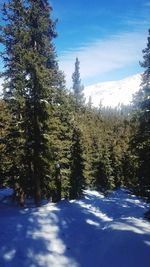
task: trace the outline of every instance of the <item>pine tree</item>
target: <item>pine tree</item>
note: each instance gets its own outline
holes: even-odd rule
[[[79,58],[76,58],[75,65],[75,70],[72,76],[73,84],[73,92],[75,99],[75,101],[76,109],[80,108],[85,102],[84,96],[83,92],[84,88],[81,84],[80,73],[80,63],[78,59]]]
[[[0,99],[0,156],[0,187],[8,185],[8,175],[9,163],[10,159],[6,152],[6,144],[7,136],[9,131],[9,127],[11,123],[11,117],[10,113],[8,109],[8,107],[4,100]]]
[[[22,1],[18,1],[12,0],[8,4],[4,4],[3,12],[5,20],[5,23],[3,27],[1,27],[1,41],[5,47],[5,49],[2,55],[3,57],[5,69],[3,75],[5,81],[4,86],[4,98],[7,102],[11,115],[12,119],[8,131],[6,141],[6,154],[9,159],[9,164],[7,170],[7,175],[12,178],[9,182],[14,189],[16,184],[19,183],[20,189],[23,185],[24,168],[23,159],[24,150],[23,147],[25,142],[24,135],[24,127],[23,123],[24,109],[25,103],[23,94],[25,87],[26,82],[25,75],[25,66],[23,58],[23,54],[25,41],[26,37],[25,25],[25,21],[23,3]]]
[[[53,106],[59,89],[63,84],[64,80],[58,68],[55,50],[52,41],[56,36],[55,27],[55,23],[50,17],[52,9],[47,0],[40,0],[18,1],[12,0],[9,4],[4,7],[5,14],[8,22],[2,29],[2,38],[6,48],[6,56],[4,56],[6,70],[4,74],[6,81],[5,86],[5,90],[9,90],[16,107],[14,115],[15,120],[14,127],[18,127],[18,131],[20,134],[20,139],[22,150],[20,157],[21,167],[18,176],[23,177],[18,180],[19,186],[23,187],[23,191],[28,195],[34,195],[35,202],[39,204],[41,196],[47,195],[47,181],[52,181],[51,164],[49,160],[52,154],[50,136],[49,118],[53,115]],[[12,133],[15,131],[12,128]]]
[[[60,159],[61,171],[61,181],[62,189],[61,196],[67,198],[69,198],[69,194],[71,185],[70,186],[71,168],[71,149],[72,145],[73,125],[73,103],[71,95],[65,94],[67,93],[66,91],[61,98],[62,99],[59,111],[61,112],[59,114],[61,126],[60,138],[61,144],[59,155]]]
[[[83,154],[82,135],[81,131],[77,125],[74,125],[72,138],[71,157],[71,170],[70,189],[70,199],[74,199],[79,197],[81,195],[85,185],[84,177],[83,173],[84,165]]]
[[[150,168],[149,164],[150,160],[150,71],[149,67],[150,61],[150,29],[149,32],[147,47],[143,50],[143,61],[141,64],[142,67],[145,68],[145,71],[142,78],[142,82],[140,91],[137,93],[134,99],[134,104],[136,109],[136,113],[135,117],[138,123],[138,128],[137,132],[132,141],[133,153],[135,152],[139,162],[138,179],[139,177],[139,187],[141,194],[142,194],[149,197],[150,199],[149,189],[150,191],[150,183],[149,179],[150,175]]]
[[[72,99],[69,95],[67,91],[63,90],[59,90],[57,96],[57,100],[53,106],[53,116],[51,116],[50,121],[49,127],[50,127],[49,139],[51,150],[51,156],[49,159],[51,163],[51,172],[52,180],[49,180],[48,187],[53,188],[53,198],[55,202],[60,200],[62,198],[69,198],[70,184],[71,162],[71,157],[72,131],[73,109]],[[59,191],[61,186],[61,192]],[[60,177],[57,179],[58,175]],[[56,193],[59,192],[59,194]]]
[[[96,188],[102,191],[108,191],[113,189],[114,187],[114,182],[113,171],[110,156],[109,150],[108,150],[106,146],[105,149],[103,152],[103,157],[101,158],[100,159],[99,163],[97,167],[96,184]]]
[[[82,92],[83,90],[83,86],[81,86],[80,73],[80,66],[79,68],[80,63],[77,57],[76,59],[75,66],[75,70],[72,76],[73,83],[73,87],[74,107],[74,116],[72,137],[71,152],[71,168],[70,189],[70,198],[73,199],[78,197],[82,194],[82,190],[84,187],[84,176],[83,172],[84,166],[83,154],[82,133],[81,129],[79,125],[79,121],[80,116],[82,116],[81,108],[83,108],[84,100],[84,96]]]

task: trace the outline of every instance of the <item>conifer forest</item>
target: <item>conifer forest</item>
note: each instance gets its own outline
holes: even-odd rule
[[[74,71],[72,75],[72,88],[67,88],[65,81],[65,75],[60,68],[54,43],[57,36],[57,22],[53,18],[53,10],[48,0],[11,0],[3,5],[3,24],[0,28],[0,42],[4,48],[1,54],[4,63],[4,67],[1,76],[3,80],[3,94],[0,100],[0,188],[7,187],[13,188],[15,200],[23,207],[28,198],[34,198],[35,204],[40,205],[42,199],[47,199],[51,202],[57,202],[63,199],[77,199],[81,197],[84,189],[93,189],[106,194],[114,189],[122,187],[128,188],[138,195],[150,201],[150,66],[150,31],[148,32],[147,45],[143,50],[143,60],[140,64],[143,71],[141,89],[134,96],[131,104],[127,106],[121,105],[115,108],[105,107],[100,103],[99,108],[95,108],[92,104],[92,100],[85,102],[83,81],[80,72],[80,58],[74,58]]]

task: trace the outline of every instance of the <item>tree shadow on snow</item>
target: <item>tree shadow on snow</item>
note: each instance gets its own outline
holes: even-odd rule
[[[143,267],[147,267],[150,251],[150,235],[149,230],[150,224],[146,222],[141,223],[136,216],[131,222],[130,219],[126,220],[119,215],[119,211],[126,202],[119,202],[119,195],[117,199],[113,198],[101,198],[97,196],[86,194],[84,198],[78,201],[66,202],[68,201],[62,201],[56,205],[51,204],[38,208],[22,209],[0,206],[0,266],[3,267],[90,267]],[[126,200],[128,205],[137,205],[127,200]],[[114,209],[119,209],[116,213]],[[126,211],[129,209],[124,207]]]
[[[78,266],[85,267],[111,267],[109,266],[116,267],[142,267],[147,267],[147,262],[149,258],[150,248],[150,224],[144,221],[141,226],[138,220],[131,222],[124,221],[122,224],[122,229],[120,224],[116,222],[108,220],[108,213],[106,217],[102,217],[97,213],[92,212],[87,207],[83,208],[82,203],[72,202],[74,203],[69,203],[67,208],[62,202],[59,204],[60,212],[62,213],[60,217],[64,219],[59,222],[59,231],[61,232],[63,240],[66,246],[66,250],[65,255],[74,259],[78,264]],[[94,206],[95,210],[99,208]]]
[[[59,221],[57,214],[59,210],[56,205],[46,205],[40,208],[20,209],[16,207],[9,207],[4,205],[0,205],[0,267],[44,267],[61,266],[63,267],[68,266],[72,266],[72,259],[67,258],[64,256],[65,246],[59,236],[58,219]]]

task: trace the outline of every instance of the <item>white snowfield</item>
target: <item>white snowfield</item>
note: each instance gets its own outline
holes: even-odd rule
[[[94,191],[86,190],[82,199],[74,201],[62,201],[57,204],[47,204],[37,208],[34,207],[22,209],[16,207],[4,198],[0,202],[0,267],[150,267],[150,223],[143,219],[143,213],[148,210],[148,205],[133,195],[130,195],[124,188],[114,192],[107,197]]]
[[[142,80],[142,76],[141,74],[138,74],[131,76],[121,80],[115,81],[108,81],[100,83],[85,87],[84,93],[86,98],[87,103],[89,99],[90,96],[92,101],[94,107],[99,107],[100,103],[104,106],[115,107],[121,104],[127,105],[131,103],[134,94],[138,91],[139,91]]]
[[[0,99],[2,97],[3,91],[3,84],[2,86],[3,82],[3,80],[4,79],[0,78]]]

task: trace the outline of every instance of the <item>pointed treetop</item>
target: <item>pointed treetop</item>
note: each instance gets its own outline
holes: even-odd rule
[[[75,66],[75,70],[73,74],[72,73],[73,86],[73,90],[77,106],[84,104],[85,101],[83,92],[84,88],[81,84],[80,73],[80,62],[78,58],[79,57],[76,57]]]

